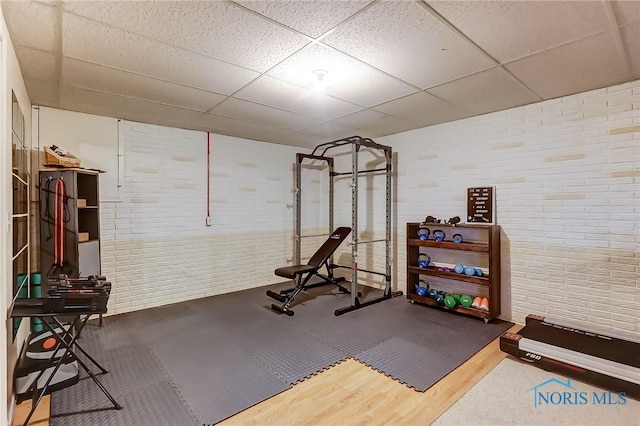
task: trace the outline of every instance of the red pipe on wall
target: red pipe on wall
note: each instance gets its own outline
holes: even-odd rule
[[[210,138],[210,132],[207,132],[207,198],[206,196],[207,204],[207,217],[210,217],[210,157],[211,153]]]

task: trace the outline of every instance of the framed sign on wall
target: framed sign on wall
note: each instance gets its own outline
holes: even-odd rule
[[[495,224],[495,192],[493,187],[476,187],[472,188],[468,188],[467,203],[467,223],[472,223]]]

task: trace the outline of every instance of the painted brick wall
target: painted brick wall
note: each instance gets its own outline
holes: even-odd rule
[[[262,143],[219,135],[211,135],[211,214],[214,226],[206,227],[207,133],[122,121],[120,125],[120,136],[124,154],[124,170],[119,202],[101,203],[102,271],[115,285],[110,302],[110,313],[120,313],[259,286],[282,281],[272,273],[274,269],[291,261],[293,216],[292,167],[297,149],[287,146]]]
[[[594,326],[640,334],[640,81],[634,82],[381,138],[378,142],[392,145],[398,153],[398,187],[397,200],[398,260],[395,265],[400,287],[404,287],[405,222],[423,220],[428,214],[445,219],[457,215],[464,217],[466,213],[466,188],[476,186],[495,186],[497,193],[497,215],[504,232],[502,240],[503,280],[503,317],[522,322],[527,314],[536,313]]]

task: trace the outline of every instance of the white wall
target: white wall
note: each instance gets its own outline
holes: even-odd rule
[[[522,323],[527,314],[536,313],[597,327],[640,333],[640,81],[634,82],[381,138],[379,142],[394,146],[399,158],[397,206],[398,212],[397,225],[403,247],[406,222],[422,221],[429,214],[445,220],[455,215],[466,216],[466,187],[496,186],[498,222],[503,227],[503,317]],[[404,251],[401,247],[398,262],[399,283],[404,287]]]
[[[11,148],[12,138],[11,133],[12,129],[11,122],[12,91],[15,93],[25,118],[25,141],[27,146],[31,146],[31,106],[2,12],[0,9],[0,85],[1,107],[0,138],[0,193],[0,233],[2,234],[0,248],[0,311],[6,316],[13,296],[11,218],[12,208],[11,165],[12,157]],[[4,327],[0,327],[0,341],[5,342],[3,352],[0,358],[0,424],[9,424],[12,414],[13,405],[12,386],[12,373],[22,339],[16,338],[16,344],[12,344],[12,321],[5,316]],[[24,326],[28,321],[23,321]]]
[[[34,108],[34,120],[39,134],[34,135],[34,148],[43,151],[45,147],[55,145],[69,152],[81,160],[81,167],[97,169],[106,172],[99,175],[100,187],[100,199],[117,201],[120,173],[120,156],[118,130],[118,120],[114,118],[81,113],[39,106]]]
[[[271,144],[211,134],[210,206],[213,226],[206,228],[207,133],[122,121],[120,127],[120,142],[123,150],[124,168],[119,203],[101,203],[102,271],[114,284],[109,313],[119,313],[259,286],[282,281],[272,273],[276,267],[287,265],[292,259],[293,197],[293,165],[297,148]]]

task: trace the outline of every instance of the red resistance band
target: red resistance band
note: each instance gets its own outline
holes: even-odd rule
[[[64,182],[61,178],[56,181],[55,194],[55,206],[54,237],[54,265],[62,267],[64,262],[64,244],[65,222],[64,217],[65,195],[65,187]]]

